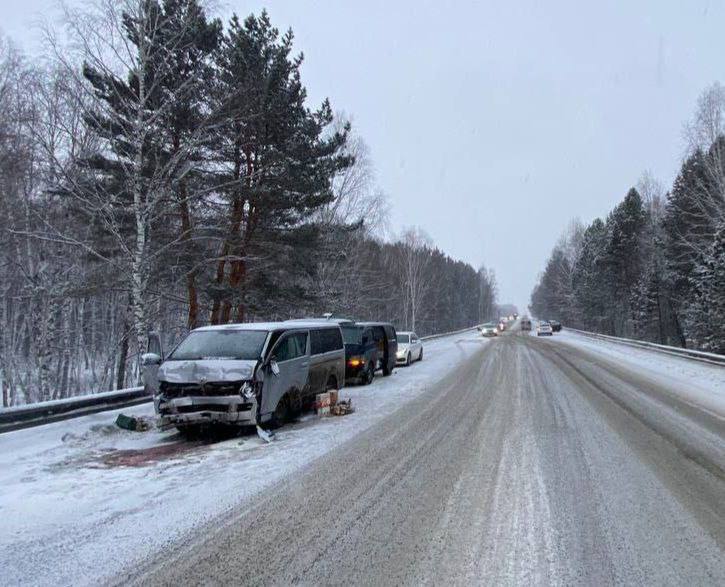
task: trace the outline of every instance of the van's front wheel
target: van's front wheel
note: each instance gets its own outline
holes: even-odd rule
[[[272,415],[270,423],[272,428],[278,428],[280,427],[290,420],[291,414],[290,397],[287,392],[279,401]]]
[[[176,426],[176,428],[179,433],[185,440],[192,441],[199,440],[202,436],[202,427],[197,425],[187,425],[183,426]]]
[[[374,368],[372,363],[368,363],[363,372],[361,378],[361,382],[363,385],[367,385],[371,384],[374,378]]]

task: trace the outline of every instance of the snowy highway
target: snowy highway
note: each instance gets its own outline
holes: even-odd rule
[[[469,334],[430,342],[425,361],[365,388],[348,388],[359,410],[351,416],[320,421],[312,417],[281,431],[276,442],[266,446],[254,436],[208,445],[181,443],[173,433],[129,433],[108,428],[112,413],[83,417],[69,437],[62,423],[0,436],[2,584],[246,584],[418,584],[422,583],[557,584],[724,584],[725,572],[725,369],[579,337],[566,331],[544,340],[515,331],[488,341]]]
[[[725,580],[725,477],[725,430],[722,415],[703,411],[677,399],[679,390],[578,347],[571,337],[544,339],[510,334],[492,341],[464,360],[454,378],[446,377],[442,385],[412,401],[403,412],[383,421],[230,517],[221,528],[213,526],[158,558],[139,582],[165,584],[185,582],[276,584],[429,584],[485,582],[491,584],[723,584]]]

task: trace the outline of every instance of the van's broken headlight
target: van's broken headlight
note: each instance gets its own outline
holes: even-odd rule
[[[247,381],[242,384],[240,388],[240,395],[246,399],[251,399],[255,397],[254,389],[251,383]]]

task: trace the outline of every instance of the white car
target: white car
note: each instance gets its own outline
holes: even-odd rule
[[[537,330],[537,336],[553,336],[553,331],[552,326],[547,322],[543,321],[538,323]]]
[[[397,332],[397,338],[398,348],[395,363],[408,366],[414,361],[419,361],[423,359],[423,344],[419,337],[413,332]]]
[[[481,335],[485,337],[490,337],[494,336],[494,337],[498,335],[497,326],[492,323],[485,323],[480,328]]]

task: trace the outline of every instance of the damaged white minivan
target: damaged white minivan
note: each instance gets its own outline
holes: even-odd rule
[[[161,428],[175,427],[188,436],[196,436],[205,429],[252,425],[276,427],[299,415],[305,406],[313,402],[316,394],[343,386],[345,378],[345,354],[342,335],[338,324],[291,322],[236,324],[204,327],[191,331],[168,356],[164,357],[157,338],[152,335],[148,352],[142,358],[145,388],[153,397]]]

